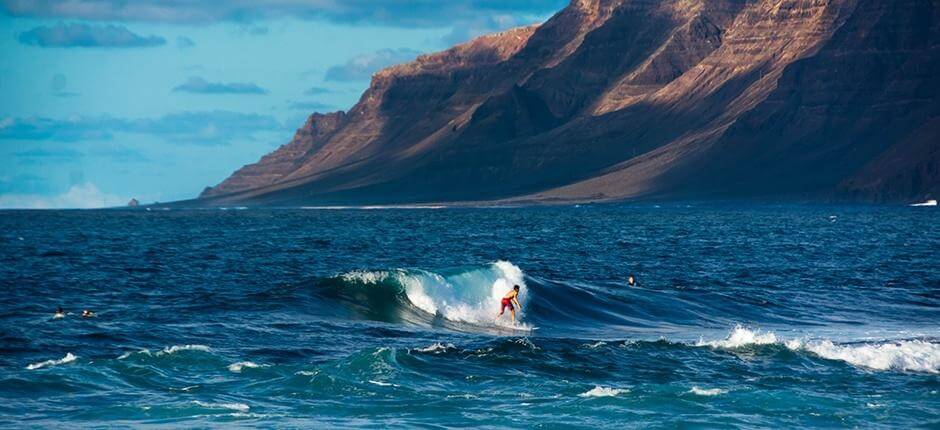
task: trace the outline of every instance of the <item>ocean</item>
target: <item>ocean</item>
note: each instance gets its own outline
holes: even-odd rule
[[[2,211],[0,221],[0,428],[77,427],[447,428],[452,427],[527,428],[883,428],[940,427],[940,212],[933,208],[715,203],[663,203],[529,208]],[[500,298],[514,285],[521,285],[519,322],[497,318]],[[53,317],[60,305],[67,315]]]

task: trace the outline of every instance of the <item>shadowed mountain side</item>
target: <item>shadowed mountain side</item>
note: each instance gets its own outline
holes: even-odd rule
[[[580,201],[659,197],[839,199],[901,201],[923,198],[938,192],[938,89],[940,85],[940,8],[930,0],[903,0],[887,3],[874,0],[643,0],[580,0],[573,3],[544,24],[492,35],[376,73],[370,88],[350,113],[314,114],[292,142],[207,191],[193,204],[230,205],[380,204],[470,201]]]

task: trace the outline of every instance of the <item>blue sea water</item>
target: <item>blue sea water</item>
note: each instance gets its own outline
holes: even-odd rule
[[[333,210],[4,211],[0,219],[0,427],[294,427],[745,428],[826,427],[897,428],[940,427],[940,212],[932,208],[683,204],[541,208]],[[514,284],[522,285],[520,321],[496,320],[500,297]],[[57,305],[69,312],[65,318],[52,318]],[[627,286],[629,274],[636,274],[639,286]],[[82,309],[94,310],[95,318],[81,318]]]

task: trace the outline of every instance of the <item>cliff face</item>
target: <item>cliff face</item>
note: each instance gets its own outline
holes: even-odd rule
[[[940,194],[940,6],[929,0],[577,0],[544,24],[491,35],[377,73],[358,104],[347,113],[314,114],[291,142],[202,194],[199,204],[298,205],[302,204],[438,202],[467,200],[570,201],[661,197],[710,198],[743,197],[904,201]]]

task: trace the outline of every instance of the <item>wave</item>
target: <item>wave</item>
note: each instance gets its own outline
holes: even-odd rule
[[[247,412],[250,410],[250,406],[246,404],[242,403],[212,403],[200,401],[197,400],[192,403],[207,409],[221,409],[232,410],[240,412]]]
[[[701,396],[716,396],[727,393],[727,390],[721,389],[719,388],[705,389],[695,386],[693,386],[688,392],[688,393]]]
[[[47,367],[50,367],[68,363],[75,361],[78,357],[69,352],[63,358],[56,360],[48,360],[41,362],[30,364],[25,368],[28,370],[35,370]]]
[[[598,385],[592,389],[586,392],[579,394],[580,397],[612,397],[617,396],[624,393],[628,393],[630,390],[617,388],[603,387]]]
[[[761,345],[774,344],[778,342],[776,335],[772,332],[761,333],[759,330],[751,330],[738,324],[732,331],[726,339],[707,341],[700,339],[695,346],[709,346],[709,347],[730,349],[739,348],[751,345]]]
[[[481,325],[491,332],[508,328],[532,331],[538,327],[552,337],[616,338],[627,332],[660,334],[664,331],[695,333],[703,327],[723,327],[742,320],[785,326],[818,326],[826,323],[825,318],[803,312],[804,305],[786,298],[780,299],[759,292],[754,295],[734,294],[700,287],[666,286],[630,288],[616,281],[588,282],[553,280],[527,274],[518,266],[508,261],[433,270],[399,268],[350,271],[326,278],[313,278],[311,288],[277,288],[252,297],[270,305],[303,306],[306,311],[323,312],[342,318],[362,318],[389,322],[477,331]],[[512,325],[507,315],[497,319],[500,298],[514,285],[520,285],[522,308],[517,316],[520,324]],[[741,344],[776,341],[775,339],[728,339]],[[345,306],[335,306],[338,300]]]
[[[193,344],[189,344],[185,345],[175,345],[166,347],[156,354],[159,355],[165,355],[174,354],[183,351],[193,351],[208,352],[212,352],[211,348],[205,345]]]
[[[519,267],[507,261],[499,261],[477,268],[459,268],[435,272],[413,269],[402,269],[371,271],[355,271],[344,273],[333,279],[334,285],[327,285],[337,289],[328,292],[368,308],[363,310],[370,316],[389,317],[393,316],[406,320],[421,319],[396,305],[404,305],[420,312],[425,316],[442,318],[449,321],[485,326],[499,326],[516,329],[529,330],[534,327],[521,321],[525,318],[525,309],[529,294],[524,275]],[[500,300],[515,284],[520,286],[520,303],[523,308],[517,310],[517,324],[513,325],[508,315],[497,318]]]
[[[940,372],[940,344],[919,340],[900,341],[875,344],[870,343],[839,345],[827,340],[812,342],[805,342],[798,340],[786,341],[786,346],[793,350],[801,350],[809,352],[826,359],[843,361],[852,365],[869,369],[919,372],[936,374]]]
[[[904,371],[936,374],[940,372],[940,343],[923,340],[905,340],[851,343],[839,344],[827,339],[813,340],[794,339],[784,340],[777,337],[775,333],[749,329],[739,325],[724,339],[711,341],[699,340],[694,346],[727,349],[735,349],[758,345],[779,345],[796,352],[807,352],[824,359],[841,361],[860,368],[885,371]]]
[[[456,349],[454,345],[450,343],[444,344],[440,343],[436,343],[422,348],[415,348],[410,350],[414,352],[427,353],[438,353],[445,352]]]
[[[228,370],[234,373],[241,373],[244,369],[249,368],[255,368],[266,367],[266,365],[260,365],[256,363],[249,361],[244,361],[238,362],[228,365]]]

